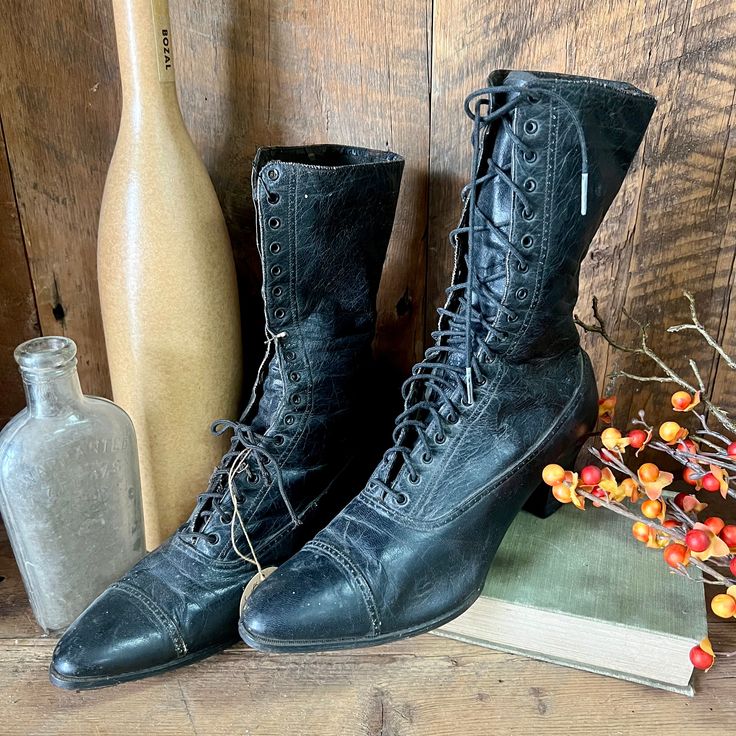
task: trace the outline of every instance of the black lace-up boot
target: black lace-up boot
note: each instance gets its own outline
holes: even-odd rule
[[[463,193],[464,210],[460,227],[451,235],[457,254],[453,280],[432,346],[404,384],[405,410],[398,418],[392,447],[358,496],[320,533],[255,591],[242,613],[240,635],[253,647],[273,651],[325,650],[379,644],[432,629],[460,614],[477,598],[496,550],[510,523],[539,483],[543,465],[561,460],[568,467],[582,437],[593,428],[597,413],[597,391],[588,357],[580,348],[572,312],[577,297],[579,265],[633,158],[655,107],[654,99],[628,84],[543,73],[495,72],[486,88],[469,96],[465,108],[473,123],[472,178]]]
[[[64,635],[55,650],[50,674],[53,684],[70,689],[100,687],[155,674],[207,656],[236,641],[239,605],[245,586],[257,572],[287,560],[351,498],[355,481],[352,458],[367,453],[364,418],[370,411],[372,379],[371,344],[375,327],[375,300],[394,215],[404,160],[392,153],[334,146],[261,149],[253,165],[253,191],[259,222],[258,244],[263,266],[263,289],[268,347],[249,406],[239,422],[221,421],[214,431],[233,430],[232,444],[188,521],[169,539],[93,602]]]

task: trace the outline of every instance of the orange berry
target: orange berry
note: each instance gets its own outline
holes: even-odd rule
[[[714,516],[706,519],[703,523],[716,535],[720,534],[721,530],[725,527],[725,523],[722,518]]]
[[[682,411],[686,409],[692,402],[692,398],[688,392],[684,391],[677,391],[672,395],[671,399],[671,403],[674,409]]]
[[[620,484],[620,489],[629,497],[637,491],[638,487],[637,483],[631,478],[627,476]]]
[[[552,494],[559,502],[564,504],[572,502],[572,496],[570,487],[567,484],[561,483],[560,484],[554,485],[552,489]]]
[[[681,523],[674,519],[667,519],[663,521],[663,526],[668,529],[679,528],[681,525]]]
[[[622,434],[617,428],[610,427],[601,432],[601,440],[604,445],[609,449],[614,448],[617,442],[622,438]]]
[[[648,499],[642,502],[641,509],[642,513],[646,518],[653,519],[657,518],[660,514],[663,508],[662,503],[658,500]]]
[[[660,437],[667,443],[675,441],[681,428],[677,422],[671,421],[667,421],[662,424],[659,429]]]
[[[711,608],[714,614],[722,618],[732,618],[736,612],[736,600],[731,595],[723,593],[715,596],[711,602]]]
[[[565,471],[559,464],[549,464],[542,470],[542,478],[545,483],[550,486],[554,486],[562,482],[565,478]]]
[[[645,463],[639,467],[639,476],[643,482],[655,482],[659,477],[660,472],[658,467],[653,463]]]
[[[632,534],[638,541],[643,542],[647,542],[649,538],[650,528],[648,525],[643,522],[636,522],[632,527]]]
[[[690,557],[690,552],[686,546],[678,543],[673,543],[666,546],[663,553],[666,563],[671,567],[676,568],[680,565],[687,565]]]

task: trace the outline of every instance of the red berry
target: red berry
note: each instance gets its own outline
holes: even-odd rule
[[[736,557],[733,557],[730,562],[729,565],[730,570],[732,575],[736,576]]]
[[[677,447],[678,451],[683,452],[695,453],[697,449],[696,445],[690,438],[684,439],[679,442]]]
[[[681,523],[674,519],[667,519],[663,522],[663,526],[668,529],[680,528],[681,524]]]
[[[684,500],[689,494],[681,492],[674,497],[673,501],[679,508],[684,510]]]
[[[627,436],[630,440],[630,446],[636,449],[640,449],[646,441],[647,437],[647,433],[640,429],[635,429],[628,432]]]
[[[595,486],[600,482],[602,475],[600,468],[593,465],[587,465],[580,472],[580,478],[583,485]]]
[[[733,442],[727,446],[727,454],[730,456],[736,456],[736,442]]]
[[[683,471],[682,478],[683,476],[684,481],[690,485],[695,486],[697,485],[697,477],[698,471],[690,467],[686,467]],[[677,494],[680,495],[686,495],[684,494]]]
[[[713,665],[714,657],[705,651],[698,645],[696,645],[690,650],[689,657],[691,662],[695,668],[702,670],[707,670]]]
[[[673,543],[665,547],[663,554],[664,554],[664,558],[668,565],[674,568],[678,568],[679,565],[687,565],[690,554],[688,549],[684,545],[677,543]]]
[[[715,517],[709,517],[703,522],[714,534],[718,535],[724,527],[725,523],[720,517],[713,516]]]
[[[708,472],[701,480],[702,486],[705,490],[711,492],[716,492],[720,490],[720,482],[713,473]]]
[[[704,552],[710,545],[710,537],[704,530],[693,529],[686,534],[685,541],[688,547],[695,552]]]
[[[723,527],[719,534],[720,538],[730,547],[728,548],[736,547],[736,525],[731,524]]]

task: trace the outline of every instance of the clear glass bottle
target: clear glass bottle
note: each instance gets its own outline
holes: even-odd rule
[[[66,337],[42,337],[25,342],[16,348],[15,355],[23,381],[28,406],[9,422],[0,434],[0,509],[36,620],[45,631],[54,631],[68,626],[98,594],[140,559],[145,552],[137,449],[133,424],[125,412],[109,400],[83,395],[76,368],[76,344]]]

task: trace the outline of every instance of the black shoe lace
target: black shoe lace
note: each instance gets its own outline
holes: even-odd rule
[[[475,276],[475,233],[490,231],[516,260],[520,271],[526,271],[529,265],[523,252],[499,227],[475,207],[479,187],[496,177],[508,187],[510,196],[516,194],[526,216],[531,216],[531,205],[524,189],[512,180],[509,168],[502,167],[491,156],[486,159],[487,173],[480,174],[483,152],[483,136],[494,121],[499,120],[513,145],[530,158],[534,153],[526,142],[514,132],[510,113],[521,104],[537,102],[540,96],[546,96],[558,102],[567,111],[576,131],[582,159],[581,170],[580,215],[587,214],[588,160],[584,129],[575,111],[563,96],[545,87],[500,85],[484,88],[469,94],[463,108],[473,122],[471,141],[473,150],[470,182],[461,191],[461,200],[468,214],[467,225],[456,228],[450,233],[450,243],[459,251],[461,236],[466,236],[467,245],[464,256],[467,276],[464,281],[452,284],[446,291],[448,298],[444,307],[439,308],[439,329],[431,333],[435,344],[427,350],[423,360],[416,364],[401,389],[406,409],[396,418],[393,436],[394,445],[384,454],[383,467],[390,469],[398,458],[407,469],[409,483],[419,482],[419,472],[411,456],[417,441],[423,450],[422,461],[428,464],[432,459],[432,444],[427,430],[434,423],[438,429],[433,442],[444,443],[443,423],[453,424],[458,421],[463,407],[470,407],[474,402],[473,388],[484,384],[479,358],[492,359],[493,351],[490,340],[507,338],[505,332],[473,305],[476,298],[484,300],[513,321],[519,316],[498,298],[487,284]],[[387,480],[375,477],[368,483],[403,506],[408,500],[406,494],[396,491]],[[464,355],[464,365],[456,365],[449,360],[450,355],[460,351]],[[505,95],[506,101],[496,106],[496,96]]]
[[[220,541],[218,533],[200,531],[196,528],[206,528],[209,519],[217,516],[220,524],[229,527],[230,542],[234,550],[242,559],[255,565],[261,572],[261,566],[240,511],[240,505],[245,501],[243,492],[235,484],[235,478],[243,472],[249,483],[256,485],[261,479],[268,484],[275,482],[293,525],[297,526],[300,522],[290,502],[284,486],[281,468],[275,457],[266,447],[269,438],[243,422],[220,419],[211,424],[212,433],[219,436],[228,431],[233,432],[229,449],[211,475],[207,491],[199,495],[197,508],[187,524],[181,530],[193,543],[202,538],[210,544],[216,544]],[[258,373],[256,387],[260,383],[271,352],[270,347],[281,335],[270,335],[267,341],[267,351]],[[250,557],[238,548],[236,533],[236,520],[249,547]],[[251,401],[243,414],[247,416],[254,401],[255,389]],[[255,473],[248,460],[253,459],[256,466]],[[229,497],[231,509],[224,507]]]

